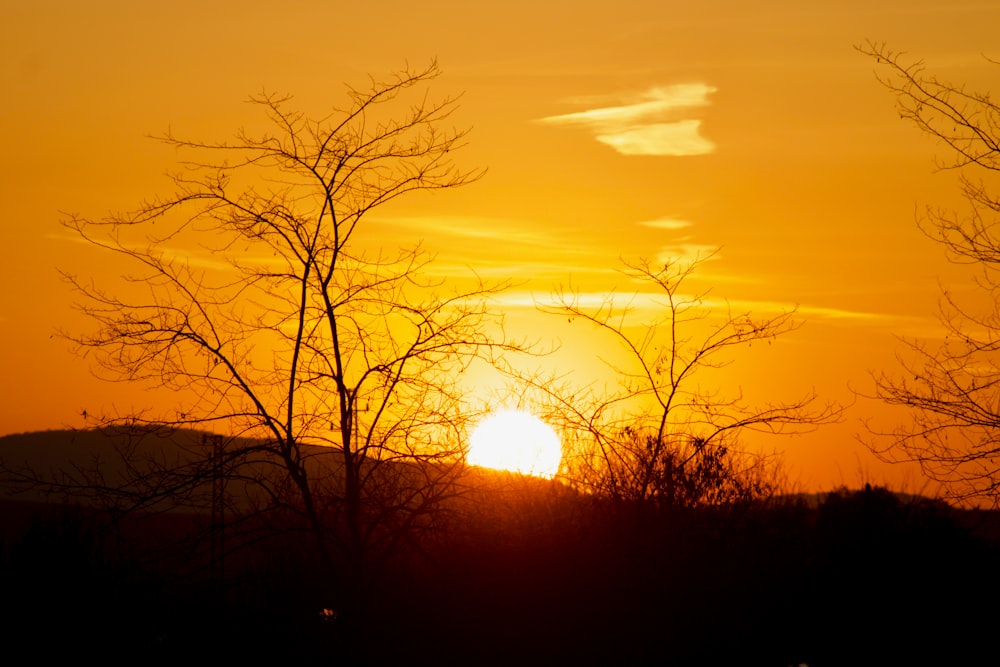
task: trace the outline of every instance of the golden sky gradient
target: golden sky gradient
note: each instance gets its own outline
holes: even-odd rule
[[[968,271],[948,264],[941,250],[917,231],[914,215],[923,205],[960,206],[954,173],[935,173],[933,159],[942,148],[899,120],[890,95],[874,80],[874,63],[853,48],[869,38],[922,59],[938,77],[984,90],[996,85],[998,69],[982,57],[1000,58],[1000,2],[897,0],[707,2],[515,0],[501,3],[297,0],[283,2],[13,0],[6,2],[0,37],[0,196],[0,279],[0,362],[5,388],[0,433],[84,425],[79,413],[88,406],[141,404],[126,386],[100,384],[53,331],[80,325],[56,268],[115,277],[100,255],[68,238],[58,224],[61,210],[96,217],[172,189],[164,175],[177,158],[175,151],[145,137],[170,128],[182,136],[219,141],[261,118],[244,100],[262,90],[292,93],[301,109],[315,116],[344,101],[344,85],[437,58],[445,75],[433,84],[437,94],[465,92],[455,124],[475,127],[458,162],[489,169],[483,180],[459,190],[405,199],[378,213],[370,228],[392,243],[424,240],[442,276],[512,277],[522,284],[501,301],[515,330],[547,341],[559,337],[574,355],[588,350],[533,306],[563,285],[588,293],[635,289],[616,274],[620,258],[691,256],[721,248],[696,277],[715,300],[765,315],[797,306],[802,328],[737,360],[726,380],[740,385],[748,397],[794,398],[813,388],[825,399],[851,403],[852,389],[870,390],[870,370],[896,370],[894,336],[934,336],[939,282],[960,289],[968,284]],[[795,438],[767,440],[763,446],[784,451],[791,478],[807,488],[885,480],[918,491],[921,482],[913,469],[886,468],[855,440],[864,419],[892,420],[878,403],[858,398],[841,423]]]

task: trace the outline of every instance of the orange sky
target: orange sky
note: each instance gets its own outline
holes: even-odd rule
[[[873,79],[873,63],[852,48],[868,38],[921,57],[938,77],[987,90],[997,75],[980,54],[999,58],[1000,3],[944,0],[853,0],[838,2],[507,1],[503,3],[294,0],[280,4],[257,2],[15,0],[7,3],[0,33],[0,139],[0,241],[5,255],[0,267],[0,362],[5,388],[0,433],[84,425],[78,414],[87,405],[133,401],[127,387],[98,384],[53,330],[76,324],[57,266],[101,273],[100,257],[62,236],[59,210],[97,216],[171,189],[163,175],[175,158],[173,151],[143,137],[170,128],[189,137],[220,140],[256,118],[243,100],[262,89],[293,93],[302,109],[316,113],[343,102],[343,84],[437,58],[445,74],[433,88],[442,93],[466,91],[456,123],[475,126],[460,163],[490,169],[484,180],[464,189],[402,201],[373,221],[389,240],[424,238],[446,276],[460,268],[526,281],[507,301],[512,326],[545,339],[561,334],[544,316],[523,305],[571,282],[586,291],[626,288],[614,275],[619,257],[668,256],[722,246],[717,258],[705,265],[699,286],[762,314],[798,305],[803,326],[768,349],[742,357],[731,370],[748,395],[791,399],[813,388],[828,400],[852,401],[850,388],[869,389],[869,370],[895,369],[893,336],[933,334],[939,280],[952,285],[965,278],[914,226],[914,211],[925,204],[959,205],[953,174],[932,172],[938,146],[898,120],[890,95]],[[921,483],[914,471],[882,466],[854,439],[865,417],[884,418],[879,404],[859,399],[840,423],[803,436],[764,443],[784,451],[790,475],[807,488],[885,480],[917,490]]]

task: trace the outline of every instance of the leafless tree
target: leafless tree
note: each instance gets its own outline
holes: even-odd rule
[[[610,343],[603,358],[617,381],[615,388],[593,387],[566,390],[565,384],[538,383],[553,406],[550,418],[559,422],[570,443],[566,477],[586,489],[618,498],[674,506],[696,506],[759,499],[773,491],[778,478],[773,459],[741,448],[739,435],[748,431],[780,432],[810,427],[835,415],[830,407],[811,412],[812,394],[791,402],[749,406],[738,388],[730,393],[705,387],[706,372],[732,363],[732,353],[756,343],[764,344],[795,327],[792,311],[759,318],[730,310],[724,303],[710,304],[707,294],[686,293],[686,281],[702,262],[676,260],[657,267],[645,261],[625,264],[624,275],[653,289],[652,321],[639,320],[639,296],[608,295],[597,307],[588,307],[574,294],[559,294],[548,312],[594,326]],[[614,361],[612,348],[624,353],[623,361]]]
[[[104,417],[98,423],[133,433],[177,433],[186,428],[217,434],[190,442],[167,458],[159,454],[136,458],[134,446],[123,449],[129,479],[109,484],[99,473],[63,479],[60,488],[102,492],[124,511],[164,501],[190,503],[225,497],[227,550],[269,531],[302,529],[349,599],[372,565],[420,531],[432,528],[462,469],[466,423],[476,415],[463,401],[458,382],[469,365],[520,347],[490,335],[485,300],[505,285],[470,282],[471,288],[456,289],[428,277],[428,256],[420,249],[393,249],[365,223],[374,210],[413,192],[456,188],[480,178],[481,171],[458,169],[451,159],[468,133],[446,127],[457,98],[432,99],[427,86],[440,72],[434,63],[423,69],[408,68],[362,89],[348,88],[349,104],[316,121],[291,109],[291,98],[266,94],[249,99],[266,114],[271,130],[258,134],[241,129],[231,141],[215,143],[183,139],[171,132],[159,138],[188,156],[174,176],[175,194],[147,201],[132,212],[94,219],[71,215],[63,223],[80,241],[131,267],[126,283],[113,293],[83,277],[64,275],[79,294],[79,308],[97,326],[91,334],[67,334],[109,378],[176,393],[180,406],[166,414],[150,412]]]
[[[939,316],[945,333],[942,341],[906,340],[899,358],[904,371],[901,375],[881,374],[876,376],[876,395],[891,405],[908,407],[913,421],[888,432],[878,432],[869,446],[887,461],[918,461],[927,476],[944,484],[956,499],[1000,499],[1000,302],[1000,283],[997,272],[1000,267],[1000,201],[993,192],[1000,167],[1000,108],[988,94],[940,80],[927,72],[922,61],[910,60],[904,54],[870,42],[858,50],[875,60],[878,80],[894,95],[900,117],[943,144],[948,156],[937,164],[941,169],[957,171],[967,208],[959,213],[929,206],[918,220],[921,231],[944,246],[951,261],[976,265],[979,270],[977,285],[980,297],[972,304],[944,289]]]

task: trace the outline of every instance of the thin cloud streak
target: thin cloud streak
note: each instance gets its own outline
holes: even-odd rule
[[[740,300],[727,300],[705,299],[701,304],[707,308],[754,313],[766,313],[795,312],[799,315],[805,317],[813,316],[833,320],[843,320],[864,321],[874,323],[887,323],[898,319],[899,315],[850,310],[823,306],[807,305],[776,301]]]
[[[708,95],[718,90],[704,83],[693,83],[651,88],[645,92],[633,95],[632,100],[622,105],[598,108],[543,118],[542,122],[585,124],[606,124],[617,125],[641,122],[652,117],[657,117],[672,110],[708,106]],[[576,98],[575,103],[598,103],[601,98]]]
[[[652,88],[623,104],[601,107],[538,119],[542,123],[580,127],[592,132],[596,140],[609,146],[624,155],[667,156],[687,156],[708,154],[715,150],[715,144],[701,135],[701,120],[676,117],[680,112],[709,105],[708,96],[718,90],[704,83],[692,83]]]
[[[675,218],[666,217],[653,220],[640,221],[635,224],[642,226],[658,229],[669,230],[679,230],[693,226],[693,222]]]
[[[693,295],[679,295],[681,299],[688,299],[707,311],[724,311],[736,313],[767,314],[794,312],[803,317],[817,317],[829,320],[843,320],[876,324],[885,324],[906,319],[898,315],[857,311],[823,306],[805,305],[777,301],[700,299]],[[617,310],[628,309],[635,311],[636,317],[653,316],[664,313],[667,306],[661,294],[653,292],[625,293],[591,292],[565,294],[574,303],[584,309],[594,309],[611,305]],[[560,303],[558,295],[548,294],[541,296],[534,292],[520,291],[510,291],[497,296],[492,300],[496,305],[513,308],[556,308]]]
[[[508,244],[547,245],[553,242],[551,235],[540,231],[542,225],[521,220],[453,216],[449,217],[403,217],[381,218],[372,221],[384,226],[417,231],[423,237],[432,236],[446,236],[476,240],[501,241]],[[529,224],[532,228],[526,229]]]
[[[475,264],[443,261],[437,261],[428,268],[429,275],[445,278],[467,278],[471,276],[494,279],[535,280],[541,279],[556,280],[564,279],[568,274],[591,277],[616,275],[617,271],[610,269],[603,269],[585,265],[575,265],[553,261],[532,261],[512,262],[508,260],[487,261],[477,260]]]
[[[600,268],[598,260],[606,259],[604,249],[574,236],[573,242],[567,242],[567,232],[537,220],[512,218],[495,218],[472,216],[405,216],[376,219],[379,225],[397,230],[403,235],[412,235],[432,250],[436,260],[426,268],[429,275],[444,278],[468,278],[474,276],[492,279],[510,278],[517,281],[560,280],[569,275],[603,277],[617,273],[614,269]]]

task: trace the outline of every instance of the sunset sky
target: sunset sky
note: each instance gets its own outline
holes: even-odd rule
[[[720,249],[701,269],[696,287],[737,308],[765,315],[796,307],[802,326],[763,350],[735,359],[730,378],[750,397],[792,399],[813,389],[824,399],[851,404],[842,422],[797,437],[762,440],[762,446],[783,451],[791,479],[810,490],[873,480],[921,490],[915,470],[881,465],[858,440],[865,419],[892,421],[879,403],[853,396],[871,389],[871,371],[898,371],[896,337],[935,336],[939,283],[960,290],[969,286],[969,270],[949,265],[941,249],[918,232],[914,216],[926,205],[961,207],[954,173],[934,171],[943,148],[898,119],[892,96],[874,79],[874,62],[854,49],[868,39],[908,53],[940,78],[983,90],[996,86],[1000,70],[983,57],[1000,58],[1000,3],[994,1],[890,0],[706,2],[514,0],[501,3],[299,0],[286,2],[12,0],[6,3],[0,35],[0,190],[0,295],[0,370],[5,378],[0,433],[82,426],[81,409],[131,402],[128,387],[98,383],[55,331],[82,327],[57,268],[103,276],[100,255],[68,238],[58,223],[62,211],[97,217],[172,190],[164,174],[178,158],[174,150],[145,137],[170,129],[185,136],[218,141],[261,118],[244,100],[262,90],[291,93],[300,109],[317,116],[345,101],[344,86],[436,59],[444,72],[431,89],[440,95],[465,92],[454,124],[474,128],[457,162],[489,169],[483,180],[462,189],[401,200],[369,221],[392,244],[420,240],[439,257],[434,269],[446,277],[474,271],[484,277],[511,277],[521,284],[502,300],[514,332],[575,347],[564,331],[533,306],[562,286],[588,293],[636,289],[616,274],[620,259],[685,257]]]

